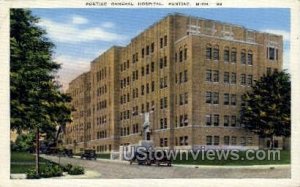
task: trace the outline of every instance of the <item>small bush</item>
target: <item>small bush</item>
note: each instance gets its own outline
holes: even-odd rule
[[[31,179],[46,178],[60,176],[62,176],[63,171],[62,167],[56,164],[49,163],[46,167],[41,167],[40,170],[40,174],[38,177],[36,174],[36,170],[34,169],[29,170],[26,172],[28,180],[29,179]]]
[[[36,170],[34,169],[30,169],[26,171],[27,179],[38,179],[41,178],[37,175],[36,174]]]
[[[70,171],[73,166],[69,163],[70,164],[68,164],[64,166],[63,167],[63,171],[66,172]]]
[[[75,166],[71,167],[71,168],[68,172],[68,174],[73,175],[77,175],[84,174],[84,168],[79,166]]]

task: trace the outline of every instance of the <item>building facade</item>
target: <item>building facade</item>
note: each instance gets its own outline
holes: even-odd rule
[[[178,14],[171,14],[151,26],[133,39],[127,46],[121,47],[114,46],[92,61],[90,73],[83,75],[91,77],[83,85],[91,85],[89,91],[90,101],[82,105],[75,105],[77,98],[84,96],[72,94],[80,84],[76,80],[83,79],[82,75],[70,83],[69,91],[75,99],[71,102],[78,111],[85,107],[90,111],[89,115],[79,117],[80,122],[76,122],[74,115],[74,123],[67,125],[66,146],[74,148],[74,137],[85,137],[77,131],[67,132],[80,124],[87,124],[86,139],[77,139],[78,143],[90,148],[94,148],[98,152],[109,152],[113,150],[118,150],[120,145],[136,144],[145,137],[149,140],[153,140],[155,147],[161,147],[171,149],[196,149],[202,146],[209,148],[236,148],[240,149],[253,148],[258,148],[259,140],[258,136],[244,129],[240,121],[240,108],[243,103],[241,96],[252,87],[253,81],[258,79],[264,74],[282,69],[283,43],[282,36],[250,30],[240,26]],[[150,128],[145,132],[143,125],[145,118],[145,113],[149,114]]]

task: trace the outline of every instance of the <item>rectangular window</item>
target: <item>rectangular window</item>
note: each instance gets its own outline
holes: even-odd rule
[[[246,53],[245,52],[241,52],[241,64],[246,64]]]
[[[179,55],[179,62],[182,62],[183,60],[183,52],[184,51],[180,50]]]
[[[212,124],[212,115],[210,114],[211,115],[206,115],[206,126],[211,126]]]
[[[249,53],[248,54],[248,65],[253,65],[253,54]]]
[[[212,103],[212,92],[206,92],[206,103],[210,103],[208,104]]]
[[[229,126],[229,116],[228,115],[224,115],[224,125],[225,127]]]
[[[234,127],[236,126],[236,116],[231,116],[231,126]]]
[[[232,136],[231,139],[231,145],[236,145],[237,143],[237,137],[236,136]]]
[[[218,137],[220,136],[214,136],[214,145],[219,145],[220,138]]]
[[[151,72],[154,72],[155,67],[155,63],[153,62],[151,62]]]
[[[240,140],[240,145],[245,146],[246,145],[246,141],[245,137],[241,137]]]
[[[237,94],[231,94],[231,105],[235,105],[234,106],[236,105],[236,98],[237,100],[236,95]]]
[[[163,38],[160,38],[160,48],[163,48]]]
[[[167,35],[165,35],[164,38],[164,46],[167,46],[167,41],[168,43],[167,39]]]
[[[164,56],[164,67],[167,67],[167,56]]]
[[[187,60],[187,48],[185,48],[184,51],[184,60]]]
[[[162,69],[164,65],[163,58],[160,58],[159,65],[160,63],[160,69]]]
[[[241,85],[245,85],[246,83],[246,75],[245,74],[241,74]]]
[[[212,145],[212,136],[206,136],[206,145]]]
[[[150,72],[150,65],[148,63],[146,66],[146,74],[149,74]]]
[[[224,136],[224,145],[229,145],[229,136]]]
[[[213,82],[219,82],[219,71],[218,70],[214,70],[213,73]]]
[[[247,78],[247,84],[250,86],[252,86],[252,82],[253,76],[252,75],[248,75]]]
[[[232,51],[231,54],[231,61],[232,63],[236,63],[237,56],[237,52],[236,51]]]
[[[236,84],[236,73],[231,73],[231,84]]]
[[[213,104],[219,104],[219,93],[218,92],[214,92],[213,95]]]
[[[141,95],[144,95],[144,85],[142,85],[141,88]]]
[[[224,60],[225,62],[229,62],[229,50],[224,50]]]
[[[155,83],[156,82],[152,81],[151,86],[151,91],[154,92],[155,90]]]
[[[188,80],[188,75],[187,70],[184,70],[184,82],[187,82]]]
[[[218,48],[214,48],[213,51],[213,59],[215,60],[219,60],[219,49]]]
[[[224,83],[229,83],[229,72],[224,72]]]
[[[214,122],[213,120],[214,126],[219,126],[219,115],[218,114],[214,114]]]
[[[224,105],[229,105],[229,94],[228,93],[224,93]]]
[[[206,50],[206,59],[212,59],[212,48],[211,47],[207,47]]]
[[[148,94],[150,92],[149,83],[147,83],[146,86],[146,93]]]
[[[145,49],[143,48],[142,47],[141,53],[141,57],[144,58],[145,53]]]
[[[149,55],[150,53],[150,48],[147,44],[146,49],[146,55]]]
[[[210,70],[206,70],[206,81],[207,81],[211,82],[212,80],[212,71]]]
[[[143,77],[145,73],[144,71],[144,67],[141,67],[141,73]]]
[[[151,43],[151,53],[155,52],[154,51],[154,43]]]
[[[269,61],[270,60],[275,60],[275,48],[271,47],[268,47],[267,51],[268,50],[267,52],[269,53],[267,53]]]

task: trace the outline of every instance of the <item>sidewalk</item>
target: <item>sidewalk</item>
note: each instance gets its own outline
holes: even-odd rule
[[[63,176],[55,177],[45,178],[41,178],[44,179],[88,179],[97,178],[101,177],[101,174],[98,172],[90,170],[85,170],[85,173],[82,175],[70,175],[66,172],[63,173]],[[20,173],[22,174],[10,174],[10,178],[13,179],[26,179],[26,174]]]
[[[284,168],[288,168],[292,166],[289,164],[271,165],[198,165],[180,164],[172,164],[172,166],[177,167],[194,168],[199,168],[203,169],[208,168],[217,168],[240,169],[267,169]],[[108,162],[112,163],[116,163],[129,164],[129,161],[122,160],[118,160],[102,159],[97,158],[97,161]]]

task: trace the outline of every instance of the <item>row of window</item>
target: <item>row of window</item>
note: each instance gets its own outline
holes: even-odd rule
[[[167,147],[168,145],[168,138],[160,138],[160,147]]]
[[[186,60],[187,60],[188,49],[186,48],[183,49],[181,48],[178,53],[176,51],[175,56],[175,62],[182,62]]]
[[[219,92],[212,92],[208,91],[207,93],[206,91],[206,103],[211,104],[219,104]],[[231,105],[235,106],[237,103],[237,98],[236,94],[234,94],[224,93],[223,104],[226,105]]]
[[[99,71],[96,73],[96,78],[97,82],[106,78],[107,74],[106,67],[103,68]]]
[[[97,96],[100,96],[106,93],[107,93],[107,86],[105,85],[103,86],[98,88],[97,91]]]
[[[175,127],[179,127],[188,126],[188,115],[186,114],[181,114],[180,116],[179,114],[179,120],[177,115],[176,117],[175,115]]]
[[[235,63],[237,62],[237,52],[236,48],[232,48],[230,51],[229,47],[225,47],[223,54],[224,55],[223,58],[224,62],[228,62]],[[206,48],[206,59],[211,60],[220,60],[219,47],[217,46],[211,47],[213,46],[209,45]],[[241,64],[244,64],[253,65],[253,52],[250,50],[246,51],[245,49],[242,49],[240,53],[240,60]]]
[[[98,131],[97,134],[97,139],[100,139],[107,138],[107,131],[105,130],[103,131]]]
[[[140,124],[136,123],[132,125],[132,130],[130,133],[130,128],[129,126],[125,127],[121,127],[120,130],[120,136],[126,136],[131,134],[135,134],[139,133],[139,125]]]
[[[111,144],[109,144],[107,148],[107,145],[101,145],[96,147],[96,151],[98,152],[102,152],[111,151]]]
[[[97,110],[99,110],[107,108],[107,100],[104,100],[97,103]]]
[[[175,137],[175,146],[183,146],[188,145],[188,136],[180,136],[179,138]]]
[[[209,82],[219,82],[219,74],[220,74],[218,70],[214,70],[208,69],[206,71],[206,75],[205,80]],[[236,84],[237,76],[237,74],[233,72],[224,72],[224,76],[223,81],[225,84]],[[240,84],[243,85],[247,85],[251,86],[253,82],[253,75],[251,74],[245,75],[247,74],[240,74]]]
[[[130,102],[130,95],[128,92],[126,96],[126,94],[121,96],[120,99],[120,104],[123,104],[127,102]]]
[[[178,75],[176,72],[175,77],[175,83],[178,84],[184,83],[188,81],[188,72],[189,71],[185,70],[181,72],[180,71]]]
[[[101,116],[96,118],[97,123],[95,124],[100,125],[105,124],[107,121],[107,116],[105,115]]]
[[[239,143],[237,142],[238,138],[235,136],[224,136],[223,139],[223,145],[238,145],[244,146],[248,145],[249,146],[253,145],[253,138],[251,137],[240,137],[239,140],[240,140]],[[206,145],[220,145],[220,136],[206,136]]]
[[[206,126],[220,126],[220,115],[218,114],[207,114],[206,117]],[[235,127],[237,126],[237,117],[234,115],[228,116],[230,115],[224,115],[223,118],[224,116],[223,125],[225,127],[230,127],[228,126]]]

